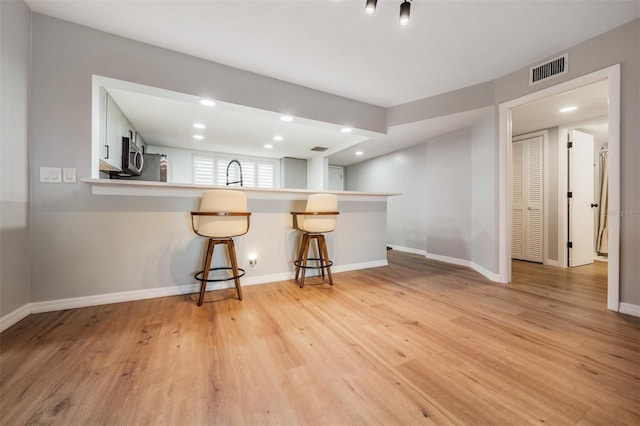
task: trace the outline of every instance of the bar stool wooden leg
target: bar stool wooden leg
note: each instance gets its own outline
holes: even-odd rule
[[[204,261],[203,270],[203,281],[201,282],[200,291],[198,302],[198,306],[201,306],[203,304],[204,296],[206,289],[207,282],[206,281],[208,278],[209,272],[214,250],[216,243],[213,239],[209,239],[207,250]]]
[[[324,235],[321,234],[316,236],[317,247],[319,263],[321,275],[324,280],[325,277],[324,264],[328,262],[328,260],[324,255],[324,253],[322,249],[322,243],[324,240]]]
[[[310,268],[319,268],[323,279],[328,278],[328,283],[333,286],[333,282],[331,268],[331,262],[329,259],[328,251],[324,234],[320,233],[316,234],[306,232],[302,235],[302,239],[296,262],[295,280],[298,281],[300,288],[303,288],[306,275],[306,271],[309,259],[318,262],[318,266],[313,266]],[[309,254],[313,247],[312,239],[316,241],[317,253],[317,258]],[[325,268],[327,272],[325,275]]]
[[[297,263],[295,273],[295,279],[298,280],[299,274],[301,268],[300,267],[303,257],[305,242],[307,238],[307,234],[302,232],[302,236],[298,252],[298,255],[296,261]]]
[[[324,259],[328,266],[326,267],[329,281],[329,285],[333,286],[333,283],[331,270],[326,242],[324,235],[320,235],[320,238],[319,243],[321,246],[322,255],[320,256]],[[324,268],[322,268],[323,270],[323,278],[324,276]]]
[[[301,272],[300,288],[304,288],[304,282],[306,273],[306,269],[310,244],[312,236],[305,233],[305,236],[303,244],[303,250],[302,259],[300,263],[302,271]]]
[[[239,276],[238,266],[236,254],[235,247],[233,239],[225,241],[229,255],[230,261],[231,262],[235,285],[237,291],[238,299],[242,301],[242,294]]]

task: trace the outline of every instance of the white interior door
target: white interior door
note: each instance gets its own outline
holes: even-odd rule
[[[328,189],[336,191],[344,191],[344,171],[343,167],[339,166],[328,166]]]
[[[593,263],[595,250],[594,245],[594,215],[595,209],[594,180],[594,136],[575,130],[570,131],[568,154],[569,164],[568,192],[572,195],[568,199],[569,216],[568,237],[569,241],[568,256],[568,266],[573,267]]]
[[[511,246],[513,259],[525,260],[525,243],[526,239],[525,234],[525,198],[523,184],[525,179],[524,172],[524,142],[521,141],[512,143],[512,216],[512,242]]]
[[[543,145],[543,136],[538,136],[515,142],[512,147],[512,258],[542,263],[543,259]]]

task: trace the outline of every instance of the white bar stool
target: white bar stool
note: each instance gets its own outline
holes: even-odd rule
[[[302,232],[302,239],[297,258],[293,263],[296,267],[295,278],[299,283],[300,288],[304,287],[305,275],[307,269],[320,269],[323,280],[325,277],[325,268],[327,272],[329,284],[333,286],[331,267],[333,264],[329,257],[324,234],[335,230],[338,215],[337,206],[338,205],[337,196],[333,194],[311,194],[308,198],[304,212],[290,212],[293,216],[293,228]],[[312,240],[316,240],[318,254],[318,258],[308,258]],[[315,261],[316,265],[308,265],[308,261]],[[302,271],[300,280],[298,280],[301,271]]]
[[[212,282],[227,281],[233,279],[235,283],[238,299],[242,301],[242,292],[239,278],[245,274],[244,269],[238,268],[236,253],[233,237],[241,236],[248,232],[251,213],[247,211],[246,195],[243,191],[227,190],[210,190],[204,192],[201,201],[200,210],[196,212],[191,212],[193,230],[198,235],[209,238],[209,240],[202,271],[195,274],[194,278],[201,282],[198,306],[202,306],[207,283]],[[226,246],[231,266],[211,268],[211,263],[215,247],[218,243]],[[218,270],[231,270],[232,276],[218,279],[209,279],[209,272]]]

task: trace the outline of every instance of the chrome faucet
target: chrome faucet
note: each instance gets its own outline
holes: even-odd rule
[[[229,162],[229,163],[226,170],[226,185],[229,186],[229,185],[234,184],[240,183],[240,186],[243,186],[243,180],[242,167],[239,161],[234,159]],[[236,181],[230,182],[229,179],[229,170],[232,163],[236,163],[238,166],[240,175],[240,179]]]

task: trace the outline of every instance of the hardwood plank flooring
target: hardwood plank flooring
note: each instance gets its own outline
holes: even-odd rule
[[[244,301],[235,300],[233,289],[207,293],[205,306],[196,307],[196,295],[170,297],[32,315],[0,334],[0,424],[109,425],[230,425],[473,424],[514,425],[546,423],[560,425],[640,425],[640,319],[606,311],[606,265],[600,264],[568,270],[514,261],[511,285],[493,284],[468,268],[427,260],[420,256],[390,251],[388,267],[334,274],[335,287],[320,283],[319,278],[309,278],[303,290],[292,280],[244,288]]]

